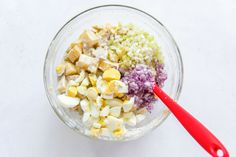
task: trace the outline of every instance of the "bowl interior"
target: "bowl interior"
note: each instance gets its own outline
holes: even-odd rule
[[[165,92],[169,94],[173,98],[177,100],[179,96],[182,87],[183,69],[181,57],[177,46],[173,39],[163,25],[154,18],[146,13],[137,9],[125,6],[115,5],[108,5],[94,8],[87,10],[76,16],[66,23],[58,32],[51,43],[45,60],[44,75],[45,88],[50,102],[54,110],[61,120],[73,129],[83,134],[87,135],[87,131],[80,120],[78,113],[67,110],[60,106],[56,97],[57,91],[57,77],[55,72],[55,68],[62,60],[64,54],[69,45],[78,38],[79,35],[86,29],[90,28],[94,25],[107,23],[116,24],[120,22],[124,24],[131,23],[139,27],[148,32],[155,37],[156,41],[158,44],[164,57],[165,67],[168,77],[163,88]],[[143,135],[148,131],[156,127],[169,115],[169,111],[161,101],[156,101],[154,108],[151,114],[149,114],[145,121],[139,124],[134,128],[128,128],[129,132],[123,137],[118,139],[116,138],[109,138],[101,137],[105,140],[121,140],[125,141],[137,138]]]

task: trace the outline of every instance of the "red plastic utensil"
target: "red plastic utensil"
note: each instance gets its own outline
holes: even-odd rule
[[[161,89],[155,84],[153,87],[154,92],[169,109],[189,133],[206,151],[214,157],[229,157],[229,153],[228,152],[221,142],[202,124],[189,113],[179,105],[171,98]]]

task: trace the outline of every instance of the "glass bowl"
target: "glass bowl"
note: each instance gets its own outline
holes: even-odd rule
[[[62,61],[64,53],[70,44],[71,43],[76,40],[83,30],[90,28],[92,25],[109,23],[116,24],[119,22],[126,24],[127,23],[131,23],[145,30],[155,37],[156,41],[158,44],[164,57],[165,67],[168,77],[163,88],[163,90],[177,101],[181,91],[183,80],[183,66],[181,56],[177,45],[173,38],[164,26],[157,19],[145,12],[132,7],[120,5],[104,5],[89,9],[77,15],[67,22],[58,32],[53,39],[48,49],[44,65],[44,83],[47,96],[53,109],[59,118],[68,126],[77,132],[90,137],[86,128],[85,128],[80,120],[79,114],[64,108],[60,105],[57,99],[57,77],[55,71],[55,67]],[[120,138],[114,137],[99,137],[95,139],[98,139],[113,141],[126,141],[139,138],[151,130],[152,130],[158,126],[167,118],[170,113],[166,106],[160,101],[156,101],[153,110],[144,121],[139,124],[134,128],[129,128],[126,134]]]

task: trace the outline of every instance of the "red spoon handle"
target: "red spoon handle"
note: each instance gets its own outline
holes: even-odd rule
[[[170,110],[184,127],[195,140],[210,154],[214,157],[218,157],[220,156],[225,157],[229,157],[229,155],[226,149],[220,141],[204,126],[196,119],[179,105],[171,98],[166,94],[155,84],[153,88],[154,93],[158,96],[161,100]]]

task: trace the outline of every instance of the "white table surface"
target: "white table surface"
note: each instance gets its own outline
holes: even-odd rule
[[[180,48],[183,57],[185,74],[184,75],[184,87],[179,102],[188,110],[206,125],[225,144],[232,156],[236,156],[236,59],[236,2],[232,0],[193,0],[189,1],[181,0],[175,1],[171,0],[159,1],[154,0],[136,1],[104,1],[92,0],[87,2],[80,0],[40,0],[36,1],[18,0],[0,0],[0,7],[0,96],[0,157],[7,157],[99,157],[128,157],[132,156],[139,157],[204,157],[208,155],[186,132],[172,115],[157,129],[139,140],[123,143],[111,143],[99,141],[93,141],[72,131],[62,123],[52,110],[45,95],[42,78],[44,58],[50,42],[57,31],[65,22],[78,13],[91,7],[103,4],[116,3],[130,5],[148,12],[165,24],[176,40]]]

